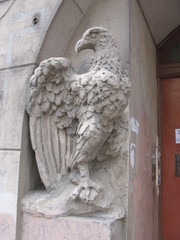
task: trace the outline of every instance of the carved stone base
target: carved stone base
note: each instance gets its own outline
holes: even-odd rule
[[[36,239],[51,240],[64,240],[62,239],[71,240],[85,240],[83,239],[90,240],[125,240],[124,224],[123,220],[101,219],[92,218],[76,217],[62,217],[50,219],[44,218],[35,217],[31,215],[24,213],[23,217],[22,232],[22,240],[32,240]]]
[[[102,217],[109,217],[113,218],[120,219],[125,217],[125,211],[123,207],[117,206],[116,211],[112,211],[115,206],[113,206],[113,201],[112,194],[107,195],[101,191],[98,196],[95,200],[88,202],[84,202],[80,199],[73,198],[74,189],[77,187],[65,178],[59,185],[58,189],[53,191],[49,193],[43,188],[28,193],[23,199],[21,203],[21,208],[24,213],[27,213],[36,217],[55,218],[61,216],[82,216],[97,217],[95,216]]]
[[[54,218],[60,216],[64,216],[75,215],[73,216],[82,215],[89,215],[102,212],[107,211],[109,205],[105,205],[102,201],[98,203],[99,202],[95,202],[92,204],[87,204],[73,199],[72,200],[70,196],[64,196],[64,198],[60,195],[53,194],[48,194],[46,190],[40,190],[42,191],[37,191],[31,192],[24,198],[22,203],[21,206],[22,210],[27,213],[36,217],[40,217],[44,216],[47,218]],[[123,215],[124,217],[124,212]]]

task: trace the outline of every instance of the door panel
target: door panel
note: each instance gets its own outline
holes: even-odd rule
[[[176,144],[175,137],[175,129],[180,129],[180,78],[175,78],[173,79],[163,79],[162,82],[162,240],[180,240],[180,177],[176,176],[176,155],[180,154],[180,144]]]

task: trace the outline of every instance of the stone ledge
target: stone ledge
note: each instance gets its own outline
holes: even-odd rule
[[[105,240],[124,240],[123,224],[123,220],[101,219],[92,218],[74,217],[63,217],[48,219],[41,217],[35,217],[31,215],[24,213],[23,217],[22,232],[22,240],[35,240],[33,239],[40,240],[40,239],[47,240]]]

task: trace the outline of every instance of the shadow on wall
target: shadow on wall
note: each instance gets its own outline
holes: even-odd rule
[[[22,213],[21,210],[20,204],[23,197],[30,191],[36,188],[41,182],[41,181],[38,170],[34,152],[32,149],[31,144],[29,128],[29,117],[26,111],[24,113],[23,123],[22,134],[21,152],[20,159],[19,182],[18,197],[18,204],[17,223],[16,225],[18,228],[16,232],[17,234],[16,239],[20,239],[20,232],[19,226],[21,226]]]

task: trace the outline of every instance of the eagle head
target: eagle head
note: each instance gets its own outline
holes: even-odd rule
[[[92,28],[91,28],[86,31],[85,32],[82,37],[77,43],[75,47],[76,52],[79,52],[86,49],[91,49],[95,51],[99,50],[100,49],[106,48],[109,44],[113,42],[113,39],[111,35],[108,30],[102,27],[94,27]]]

